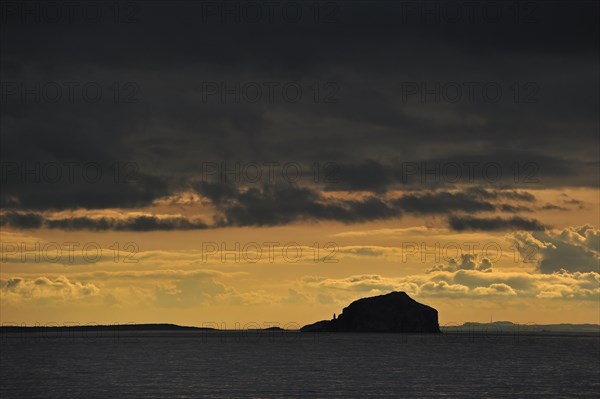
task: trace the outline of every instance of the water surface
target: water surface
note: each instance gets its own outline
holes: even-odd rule
[[[121,334],[49,335],[5,334],[1,341],[0,397],[5,398],[79,398],[83,397],[148,398],[168,397],[181,398],[287,398],[291,397],[326,398],[406,397],[411,398],[456,397],[470,398],[537,397],[596,397],[600,391],[600,340],[598,336],[503,335],[499,336],[366,334],[319,334],[268,332],[240,333],[208,332],[130,332]]]

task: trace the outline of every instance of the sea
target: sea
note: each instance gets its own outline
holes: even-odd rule
[[[266,331],[229,332],[225,331],[142,331],[117,333],[3,334],[0,340],[0,398],[328,398],[600,398],[600,336],[596,334],[471,334],[465,333],[421,334],[313,333]]]

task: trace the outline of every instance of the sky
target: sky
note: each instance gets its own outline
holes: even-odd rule
[[[521,323],[600,323],[600,271],[599,10],[597,2],[456,2],[376,1],[264,2],[242,1],[69,2],[5,1],[1,8],[0,107],[0,320],[4,325],[142,323],[161,322],[227,328],[276,325],[292,328],[330,317],[356,299],[400,290],[437,309],[442,326],[471,321],[508,320]]]

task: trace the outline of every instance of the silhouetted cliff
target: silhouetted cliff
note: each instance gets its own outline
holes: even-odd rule
[[[437,310],[417,302],[411,298],[404,292],[392,292],[388,294],[360,299],[351,303],[336,319],[322,321],[302,327],[301,332],[395,332],[418,333],[440,333]]]

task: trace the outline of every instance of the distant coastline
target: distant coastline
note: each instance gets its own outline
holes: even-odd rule
[[[278,327],[270,327],[262,329],[247,329],[243,330],[221,329],[207,327],[187,326],[165,323],[152,323],[150,324],[125,324],[103,325],[61,326],[0,326],[0,333],[20,333],[55,332],[112,331],[163,331],[168,332],[199,331],[209,331],[220,332],[234,331],[299,332],[299,329],[285,329]],[[519,324],[506,321],[499,321],[490,323],[466,322],[460,325],[440,325],[441,332],[454,333],[506,333],[517,332],[524,333],[528,332],[535,333],[600,333],[600,324],[572,324],[568,323],[552,324]]]
[[[64,326],[45,326],[41,325],[31,326],[0,326],[0,332],[7,333],[53,331],[59,332],[68,331],[74,332],[87,331],[208,331],[216,329],[206,327],[184,326],[166,323],[153,323],[149,324],[124,324],[102,325],[86,325]]]
[[[499,321],[490,323],[470,322],[466,322],[461,325],[453,326],[449,325],[441,326],[442,332],[451,332],[486,331],[491,333],[495,331],[502,332],[518,331],[523,332],[575,332],[600,333],[600,324],[572,324],[568,323],[548,324],[537,324],[533,323],[521,324],[515,323],[508,321]]]

